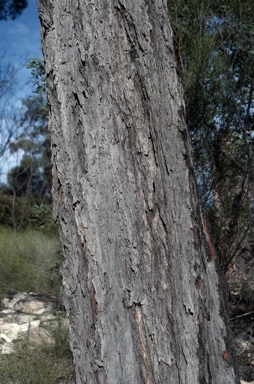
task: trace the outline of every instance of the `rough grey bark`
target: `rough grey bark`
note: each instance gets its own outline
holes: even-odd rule
[[[214,252],[208,236],[203,227],[196,194],[189,139],[183,118],[184,109],[182,96],[176,73],[170,26],[168,22],[166,0],[41,0],[39,7],[42,24],[41,30],[47,77],[47,90],[50,107],[50,125],[52,138],[54,214],[59,223],[65,258],[63,269],[64,297],[70,329],[71,343],[76,369],[77,383],[138,384],[168,383],[177,384],[230,384],[239,382],[220,281],[218,277]]]

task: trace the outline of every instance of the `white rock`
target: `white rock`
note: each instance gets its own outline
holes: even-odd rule
[[[240,383],[243,384],[254,384],[254,381],[250,382],[248,382],[241,380]]]
[[[19,334],[23,334],[27,333],[28,330],[30,325],[29,323],[25,323],[23,324],[19,324],[19,330],[18,334],[21,335]]]
[[[9,332],[5,331],[7,332],[1,333],[2,337],[3,340],[5,336],[5,338],[9,341],[7,342],[12,342],[12,341],[17,339],[18,338],[18,334],[14,333],[13,334],[10,330]]]
[[[7,308],[9,309],[13,309],[16,303],[20,301],[21,300],[26,299],[24,298],[28,295],[25,293],[19,293],[15,295],[14,296],[12,299],[7,298],[3,298],[2,301],[3,305]]]
[[[15,346],[11,343],[5,343],[2,347],[1,353],[4,354],[10,354],[14,352],[15,352],[14,347]]]
[[[53,342],[53,341],[49,333],[46,329],[42,328],[34,327],[36,328],[30,328],[28,334],[29,339],[35,344],[38,345],[43,345],[47,343]]]
[[[28,336],[31,341],[39,345],[49,342],[53,342],[48,331],[40,326],[42,323],[57,322],[56,316],[52,313],[55,306],[55,299],[36,298],[36,295],[29,295],[23,292],[15,295],[11,298],[4,298],[0,301],[4,307],[0,314],[0,353],[5,354],[9,354],[15,352],[13,341],[21,337]]]
[[[46,307],[45,303],[40,301],[33,300],[31,301],[20,301],[15,304],[14,309],[17,311],[21,311],[28,314],[37,314],[39,315],[45,313],[47,308]]]
[[[30,323],[30,327],[34,327],[32,328],[36,327],[39,327],[40,323],[40,320],[35,320]]]
[[[17,335],[19,333],[20,325],[15,323],[5,323],[1,325],[0,332],[5,333],[10,332]]]
[[[13,339],[6,334],[2,333],[0,334],[0,338],[7,342],[7,343],[11,343],[11,342]]]
[[[15,310],[11,309],[4,309],[2,312],[2,313],[7,315],[15,313]]]

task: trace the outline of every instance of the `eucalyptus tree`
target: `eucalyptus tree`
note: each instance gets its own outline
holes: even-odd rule
[[[10,104],[10,100],[13,95],[14,90],[17,83],[16,74],[18,69],[13,66],[12,63],[4,63],[5,56],[3,53],[0,57],[0,160],[2,160],[7,151],[12,140],[16,140],[19,135],[19,131],[16,123],[19,118],[19,112],[17,108]],[[27,0],[0,0],[0,21],[11,19],[16,19],[28,5]],[[4,160],[0,162],[0,170],[2,170],[3,164],[7,162],[5,158]]]
[[[253,103],[254,78],[253,74],[254,54],[253,47],[254,23],[253,2],[248,0],[241,2],[234,0],[223,2],[215,0],[208,1],[186,0],[168,1],[170,18],[174,34],[174,43],[177,61],[177,67],[182,79],[185,93],[186,107],[186,118],[194,150],[194,161],[203,208],[210,220],[213,236],[222,263],[226,269],[233,257],[245,250],[253,227],[253,220],[251,200],[254,194],[253,181],[253,128],[254,124]]]
[[[11,155],[21,151],[22,155],[20,163],[11,169],[8,174],[8,184],[17,195],[23,195],[29,193],[41,199],[46,198],[50,198],[51,192],[51,166],[50,159],[51,155],[50,144],[50,136],[48,128],[48,110],[44,94],[34,94],[22,100],[22,112],[20,116],[19,123],[21,131],[19,137],[15,140],[11,140],[10,149]]]
[[[17,81],[16,77],[17,71],[11,64],[0,64],[0,175],[6,167],[6,160],[5,156],[8,151],[10,147],[11,142],[15,140],[19,137],[20,132],[20,128],[18,124],[18,120],[20,119],[20,110],[9,101],[13,95]]]
[[[48,128],[48,107],[45,95],[45,75],[44,64],[41,59],[33,58],[28,61],[27,68],[31,69],[31,81],[34,87],[33,94],[21,100],[22,106],[20,110],[19,118],[16,124],[20,127],[20,132],[17,138],[10,140],[9,148],[12,155],[18,152],[23,154],[19,164],[9,170],[7,179],[9,186],[16,195],[19,196],[29,193],[40,199],[49,199],[51,194],[51,164],[50,159],[51,155],[50,144],[50,134]]]
[[[128,0],[86,0],[73,3],[66,0],[40,0],[39,9],[42,25],[41,32],[46,69],[46,85],[49,104],[52,151],[54,216],[59,224],[65,259],[62,270],[64,290],[64,299],[76,372],[77,383],[133,384],[172,383],[176,384],[211,383],[231,384],[239,382],[232,342],[223,295],[223,287],[217,271],[218,261],[210,239],[203,226],[194,177],[189,136],[184,120],[184,103],[176,69],[171,30],[168,18],[166,1]]]

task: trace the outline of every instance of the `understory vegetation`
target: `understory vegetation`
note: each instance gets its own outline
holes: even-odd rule
[[[229,284],[232,323],[236,339],[246,324],[245,319],[249,319],[248,326],[253,323],[254,305],[254,135],[254,110],[253,106],[254,84],[254,52],[253,48],[254,30],[253,0],[223,2],[215,0],[208,1],[192,0],[168,0],[169,18],[173,30],[174,46],[177,62],[177,69],[183,85],[186,106],[185,117],[192,141],[194,162],[203,214],[206,218],[217,253]],[[11,66],[5,67],[0,63],[0,71],[4,76],[0,80],[0,116],[2,125],[0,132],[0,171],[3,176],[0,188],[0,296],[24,291],[56,296],[60,299],[62,290],[59,268],[63,259],[56,226],[52,223],[50,145],[50,134],[48,130],[48,110],[44,90],[45,73],[43,61],[33,58],[27,65],[31,69],[35,88],[34,93],[24,98],[20,110],[11,107],[14,114],[10,115],[5,103],[15,91],[10,86],[15,75]],[[49,329],[53,342],[39,347],[31,344],[28,340],[19,341],[16,346],[16,353],[11,355],[0,355],[0,384],[48,384],[55,383],[74,384],[72,359],[67,331],[61,320]],[[20,162],[7,171],[3,166],[7,150],[9,155],[22,154]],[[239,351],[238,356],[240,365],[249,364],[248,352]],[[12,11],[5,7],[0,14],[0,21],[10,17]],[[17,17],[25,6],[24,0],[12,17]],[[245,378],[254,380],[252,375]]]
[[[177,69],[183,85],[186,106],[185,117],[192,141],[194,166],[198,184],[203,213],[209,223],[211,234],[224,272],[240,256],[244,256],[250,260],[253,256],[254,217],[253,212],[254,180],[254,119],[253,106],[254,84],[254,53],[253,48],[254,26],[253,2],[249,0],[240,1],[234,0],[225,1],[173,0],[168,2],[169,16],[173,32],[174,45],[177,63]]]
[[[20,340],[16,343],[15,353],[10,355],[0,355],[0,382],[6,384],[55,384],[59,383],[64,384],[75,384],[74,373],[72,360],[72,356],[69,345],[69,338],[67,329],[63,321],[59,320],[57,324],[51,326],[48,330],[52,340],[39,346],[32,343],[26,339]]]
[[[62,258],[59,240],[56,232],[49,234],[38,231],[28,228],[17,233],[11,228],[0,226],[0,269],[1,273],[0,286],[0,294],[3,295],[7,293],[22,292],[38,292],[46,295],[50,294],[59,295],[61,283],[59,268]]]
[[[61,298],[62,290],[62,282],[59,269],[63,259],[60,243],[56,228],[51,219],[51,205],[32,205],[28,211],[31,215],[27,215],[24,222],[28,224],[17,232],[12,226],[0,225],[0,298],[21,292],[30,292],[37,293],[45,297],[52,296],[57,298],[59,303],[57,312],[58,320],[51,323],[45,327],[48,335],[47,340],[42,337],[42,341],[39,345],[26,338],[18,339],[15,343],[15,354],[0,355],[0,383],[9,384],[75,384],[72,356],[70,349],[68,331],[64,320],[65,316]],[[20,220],[19,215],[15,219]]]

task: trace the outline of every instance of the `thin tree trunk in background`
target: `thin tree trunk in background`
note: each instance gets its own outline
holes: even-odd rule
[[[50,124],[52,139],[54,215],[59,224],[65,257],[63,269],[64,298],[70,329],[71,346],[75,362],[77,383],[139,384],[194,384],[198,383],[229,384],[239,382],[223,296],[223,290],[216,271],[216,261],[212,246],[202,226],[191,159],[189,138],[183,118],[183,100],[176,73],[171,33],[165,0],[80,0],[72,2],[65,0],[41,0],[39,7],[42,24],[41,32],[47,76],[47,91],[50,108]]]

